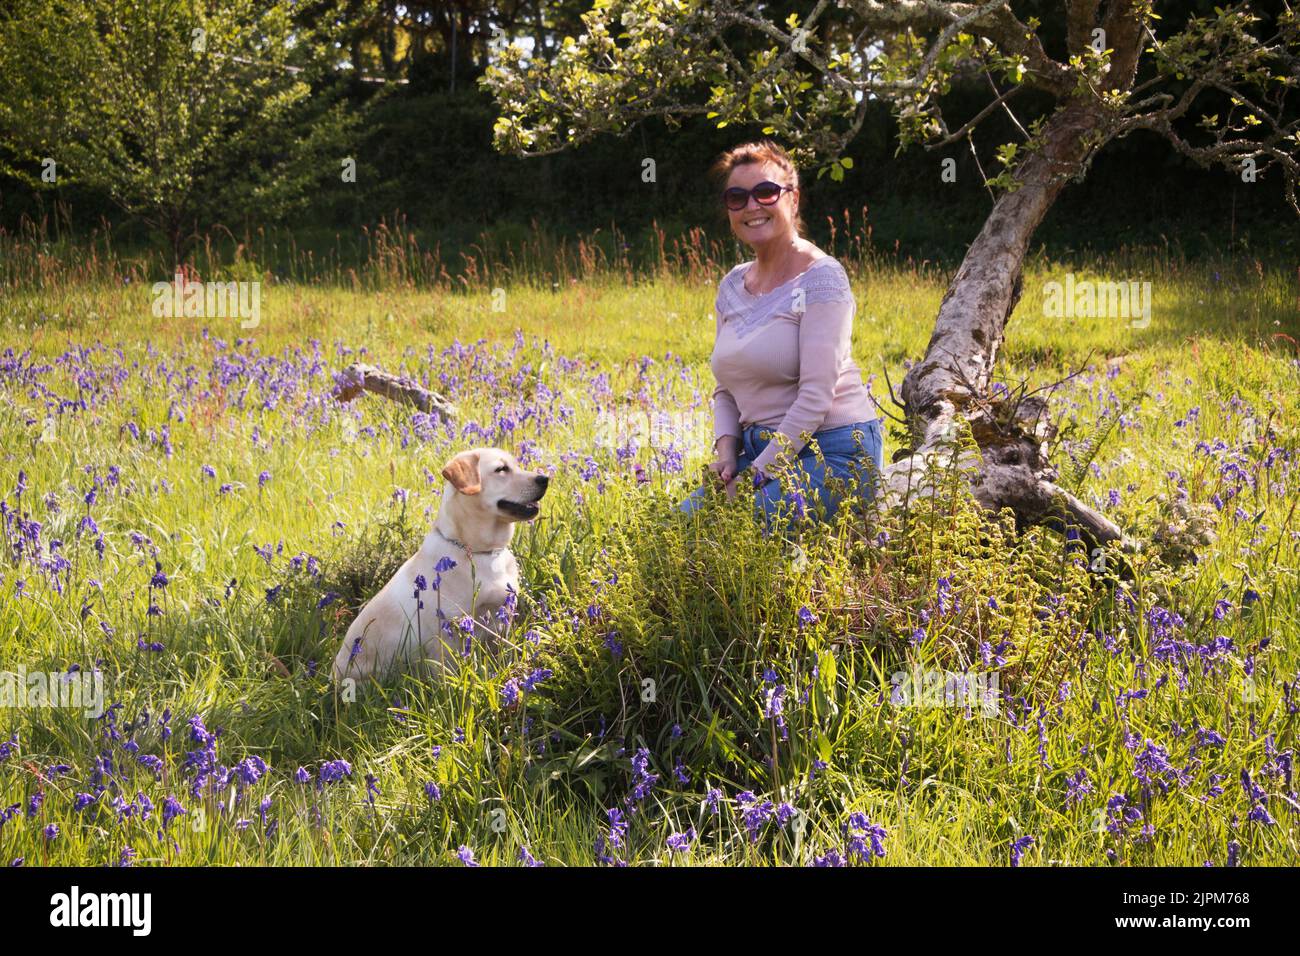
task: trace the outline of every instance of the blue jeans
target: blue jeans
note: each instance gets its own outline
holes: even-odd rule
[[[869,500],[873,497],[883,464],[883,445],[879,419],[817,431],[811,437],[821,451],[822,460],[818,460],[810,442],[798,453],[794,475],[796,487],[788,492],[783,491],[779,479],[771,478],[755,490],[755,505],[769,528],[778,516],[797,519],[819,516],[817,502],[823,506],[826,520],[833,519],[844,496]],[[745,472],[770,441],[775,430],[764,426],[750,425],[744,428],[737,464],[738,481],[753,480]],[[696,511],[706,496],[717,489],[704,484],[679,504],[677,509],[689,515]],[[828,487],[828,478],[840,479],[844,484],[832,481]]]

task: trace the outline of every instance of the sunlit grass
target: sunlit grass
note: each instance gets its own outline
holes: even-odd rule
[[[763,537],[742,509],[715,502],[694,521],[674,520],[673,506],[697,481],[707,445],[712,301],[720,274],[632,279],[619,273],[460,290],[264,282],[259,326],[242,331],[235,319],[154,319],[148,284],[15,284],[2,297],[0,489],[8,511],[41,523],[38,552],[13,553],[22,531],[11,516],[0,571],[0,670],[101,669],[111,720],[55,708],[0,708],[0,740],[18,739],[0,768],[0,862],[114,864],[129,844],[139,863],[288,864],[455,863],[463,845],[482,863],[518,864],[522,847],[545,864],[802,864],[833,850],[853,858],[854,812],[886,832],[879,864],[1006,864],[1024,836],[1023,864],[1283,864],[1296,862],[1295,746],[1297,647],[1297,277],[1252,266],[1198,266],[1131,256],[1083,265],[1032,261],[1005,347],[1002,382],[1063,383],[1053,395],[1063,434],[1053,454],[1065,480],[1146,544],[1122,583],[1047,530],[1022,533],[969,507],[955,485],[884,520],[807,530],[795,546]],[[414,548],[437,508],[442,462],[458,447],[500,443],[556,476],[542,515],[515,538],[527,589],[507,649],[496,659],[477,648],[446,683],[403,681],[341,700],[324,676],[353,611]],[[858,305],[854,351],[881,404],[924,350],[947,278],[935,268],[873,260],[853,266]],[[333,374],[358,358],[412,374],[454,399],[462,414],[452,431],[371,396],[345,407],[332,399]],[[1071,271],[1082,277],[1152,281],[1152,323],[1044,317],[1042,286]],[[1003,699],[994,718],[964,707],[903,707],[891,702],[891,675],[914,670],[997,672]],[[194,716],[216,737],[216,767],[258,756],[271,768],[254,782],[194,785]],[[673,413],[658,447],[628,446],[622,433]],[[553,672],[511,707],[502,688],[541,667]],[[768,667],[784,688],[785,738],[768,709]],[[348,761],[351,776],[317,787],[323,761]],[[610,840],[612,807],[630,823],[616,847]],[[790,804],[789,820],[766,820],[763,803]],[[670,852],[668,837],[695,829],[689,850]],[[186,811],[162,825],[168,795]],[[1200,560],[1174,562],[1190,541]],[[156,560],[168,583],[151,589]]]

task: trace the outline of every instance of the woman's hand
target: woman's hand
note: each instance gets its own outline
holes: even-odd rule
[[[723,486],[729,500],[735,497],[735,479],[738,472],[738,442],[734,436],[724,435],[717,440],[716,447],[717,459],[706,467],[714,475],[717,483]]]

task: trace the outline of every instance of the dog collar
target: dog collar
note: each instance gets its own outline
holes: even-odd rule
[[[505,547],[476,551],[471,549],[463,542],[453,537],[447,535],[435,526],[434,531],[447,542],[471,555],[478,554],[490,554],[495,555],[507,550]]]

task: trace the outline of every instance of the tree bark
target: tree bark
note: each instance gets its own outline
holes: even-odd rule
[[[1070,177],[1083,169],[1104,119],[1092,105],[1075,101],[1064,106],[1043,125],[1041,149],[1032,149],[1015,172],[1018,188],[1001,196],[963,260],[944,297],[924,359],[907,373],[901,391],[914,446],[910,453],[885,469],[885,488],[891,496],[907,496],[925,488],[928,464],[950,464],[962,421],[968,422],[980,454],[964,456],[957,465],[967,470],[974,498],[991,511],[1010,506],[1021,524],[1067,524],[1097,546],[1123,537],[1115,524],[1054,483],[1057,477],[1045,451],[1055,429],[1047,414],[1047,401],[1034,397],[1018,400],[989,393],[995,365],[1008,320],[1019,298],[1023,262],[1032,235]]]

